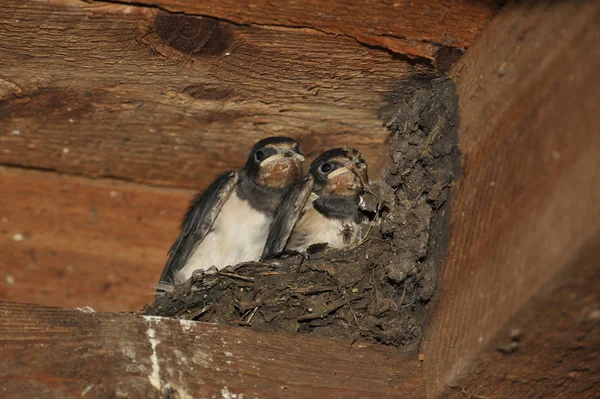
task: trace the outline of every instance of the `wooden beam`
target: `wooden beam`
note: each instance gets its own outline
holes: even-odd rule
[[[6,300],[66,307],[79,307],[90,306],[97,310],[107,311],[136,310],[152,300],[155,285],[166,260],[167,251],[178,232],[179,221],[193,193],[187,190],[156,188],[106,179],[95,181],[85,178],[59,175],[54,173],[4,168],[0,168],[0,254],[0,300]]]
[[[462,398],[470,396],[474,398],[513,398],[532,397],[597,398],[600,391],[600,383],[598,351],[600,347],[600,234],[598,234],[522,308],[505,325],[485,348],[464,378],[452,384],[450,398]]]
[[[504,336],[504,330],[519,310],[528,304],[568,263],[579,250],[595,233],[600,225],[600,115],[597,108],[600,98],[600,50],[597,44],[600,37],[600,4],[596,2],[521,2],[509,3],[490,24],[477,43],[472,46],[453,71],[460,100],[461,121],[460,138],[465,172],[453,191],[451,229],[452,237],[447,258],[441,269],[441,295],[424,346],[428,398],[436,397],[473,369],[486,345]],[[559,324],[563,316],[556,312],[545,315]],[[524,387],[521,395],[508,395],[512,397],[527,397]]]
[[[3,359],[0,363],[0,387],[3,398],[42,397],[110,397],[185,398],[215,397],[224,398],[338,398],[343,397],[416,399],[425,397],[421,366],[417,359],[403,360],[393,348],[370,344],[352,345],[348,342],[293,335],[259,333],[245,329],[169,319],[88,312],[0,302],[0,349]]]
[[[338,35],[350,36],[361,42],[371,45],[383,47],[397,53],[433,59],[441,46],[448,46],[456,48],[465,48],[469,46],[492,17],[501,2],[494,0],[485,0],[473,1],[467,0],[453,1],[451,5],[441,0],[430,0],[417,2],[406,0],[399,0],[392,2],[355,0],[340,2],[318,0],[292,1],[251,0],[243,2],[228,0],[224,1],[158,0],[124,0],[125,3],[154,5],[174,12],[211,16],[241,24],[265,25],[292,28],[307,28]]]
[[[168,186],[203,188],[221,171],[242,166],[250,148],[258,139],[271,135],[290,135],[300,140],[311,158],[331,146],[349,145],[361,150],[370,163],[384,162],[388,132],[383,125],[384,110],[397,81],[419,73],[431,73],[429,67],[414,66],[386,52],[366,47],[347,37],[337,37],[313,31],[238,26],[213,19],[162,13],[153,8],[72,0],[37,0],[25,2],[4,2],[0,17],[0,163],[96,177],[110,177]]]

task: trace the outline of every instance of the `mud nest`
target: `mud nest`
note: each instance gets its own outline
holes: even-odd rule
[[[364,241],[358,245],[342,250],[329,249],[323,245],[312,246],[306,255],[296,254],[282,255],[263,262],[251,262],[198,274],[146,307],[146,314],[225,324],[234,324],[262,330],[294,332],[331,337],[368,340],[413,351],[420,341],[436,289],[438,270],[449,240],[448,221],[450,206],[450,188],[460,169],[457,145],[458,113],[454,85],[450,80],[422,78],[401,82],[380,113],[390,131],[389,165],[371,188],[373,203],[378,203],[379,225],[373,227]]]

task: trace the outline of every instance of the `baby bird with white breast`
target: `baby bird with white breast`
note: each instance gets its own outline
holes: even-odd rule
[[[285,250],[304,251],[313,244],[326,243],[332,248],[341,248],[352,244],[362,239],[368,228],[370,221],[360,208],[361,198],[369,181],[366,162],[362,158],[359,151],[349,148],[336,148],[323,153],[312,162],[308,175],[293,185],[281,202],[274,217],[263,253],[263,257],[278,253]]]
[[[183,220],[180,233],[170,249],[168,260],[160,277],[159,292],[170,286],[180,283],[190,278],[195,270],[205,270],[213,266],[220,268],[246,261],[255,261],[259,259],[263,250],[274,214],[284,194],[291,184],[303,174],[302,166],[304,159],[298,142],[288,137],[269,137],[258,142],[251,150],[245,166],[241,171],[230,171],[222,173],[210,186],[193,200]]]

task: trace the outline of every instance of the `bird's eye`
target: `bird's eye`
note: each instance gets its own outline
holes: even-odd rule
[[[321,166],[321,170],[324,174],[325,173],[329,172],[332,168],[331,164],[327,163],[326,163]]]
[[[263,151],[259,150],[255,152],[255,157],[257,161],[262,161],[265,157],[265,155]]]

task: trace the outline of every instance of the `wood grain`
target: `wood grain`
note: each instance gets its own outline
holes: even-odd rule
[[[469,46],[493,16],[500,2],[495,0],[462,0],[449,3],[441,0],[429,0],[416,2],[407,0],[384,1],[374,0],[365,1],[353,0],[340,2],[319,0],[297,1],[249,0],[241,2],[230,0],[223,1],[163,0],[123,0],[124,3],[154,5],[170,11],[210,16],[241,24],[245,24],[314,29],[332,34],[349,36],[369,45],[383,47],[399,54],[434,59],[441,45],[463,49]]]
[[[311,31],[238,26],[213,19],[163,13],[151,8],[105,3],[88,3],[76,0],[4,2],[0,16],[0,163],[96,177],[110,177],[167,186],[200,188],[209,184],[220,171],[243,166],[249,149],[258,139],[271,135],[289,135],[300,140],[310,158],[333,146],[348,145],[361,150],[369,163],[378,164],[385,159],[385,145],[388,135],[381,112],[397,81],[419,73],[430,73],[430,69],[401,60],[388,53],[360,45],[355,40]]]
[[[511,2],[498,15],[453,71],[459,95],[461,116],[460,137],[464,168],[462,179],[454,189],[449,254],[441,269],[441,295],[424,346],[428,398],[436,397],[474,365],[485,345],[493,341],[521,307],[526,305],[568,262],[600,227],[600,115],[597,108],[600,98],[600,51],[597,44],[600,39],[600,4],[596,2],[523,2]]]
[[[424,390],[421,364],[416,360],[401,360],[395,349],[371,344],[359,344],[351,346],[349,342],[281,334],[270,334],[223,326],[150,317],[95,313],[0,302],[0,350],[4,358],[0,365],[0,387],[3,398],[41,397],[48,398],[78,397],[181,398],[217,397],[222,398],[401,398],[410,399],[423,398]]]
[[[0,300],[68,307],[90,306],[97,310],[108,311],[137,310],[153,299],[154,289],[166,260],[167,251],[178,232],[179,222],[192,195],[192,191],[149,187],[106,179],[95,181],[84,178],[58,175],[54,173],[4,168],[0,168],[0,254]]]
[[[466,377],[453,384],[449,398],[463,398],[467,396],[494,398],[519,398],[528,397],[546,398],[559,397],[564,398],[597,399],[600,394],[599,354],[600,346],[600,261],[600,234],[597,234],[560,272],[513,317],[482,352]]]

